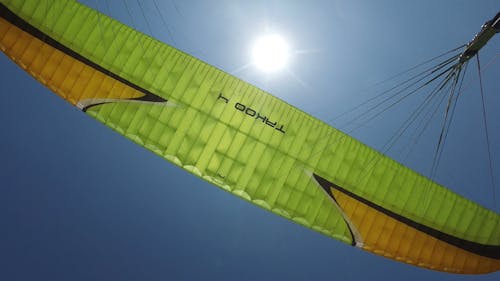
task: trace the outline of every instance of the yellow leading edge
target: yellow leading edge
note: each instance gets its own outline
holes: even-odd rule
[[[400,261],[436,270],[472,274],[492,272],[500,269],[500,216],[458,195],[307,114],[256,88],[195,58],[157,41],[83,5],[69,0],[45,1],[2,1],[0,5],[0,47],[3,52],[36,79],[73,105],[132,140],[188,171],[250,202],[319,232],[365,250]]]

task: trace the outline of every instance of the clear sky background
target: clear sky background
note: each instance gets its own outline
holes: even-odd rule
[[[71,106],[47,90],[3,55],[0,55],[0,85],[2,100],[0,114],[0,280],[370,280],[500,280],[500,273],[478,276],[462,276],[436,272],[396,262],[359,250],[288,221],[241,200],[193,176],[129,141]],[[368,0],[324,1],[158,1],[166,26],[150,0],[143,3],[147,24],[136,1],[128,0],[130,16],[123,1],[89,1],[84,2],[130,25],[245,80],[335,126],[343,128],[342,120],[333,120],[335,116],[376,94],[380,87],[373,84],[425,60],[469,41],[485,21],[493,17],[500,8],[499,1],[455,1],[372,1]],[[488,161],[476,68],[472,64],[435,180],[490,209],[500,212],[500,128],[497,123],[500,118],[500,36],[496,36],[481,52],[494,173],[497,177],[496,200],[488,171]],[[281,33],[295,51],[286,70],[272,74],[261,73],[250,64],[251,46],[257,37],[267,32]],[[408,102],[370,122],[351,134],[372,147],[380,149],[416,103]],[[407,159],[401,151],[412,141],[404,138],[388,154],[423,174],[429,174],[439,131],[439,121],[426,132]]]

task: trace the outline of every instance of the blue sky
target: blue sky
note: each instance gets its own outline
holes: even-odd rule
[[[418,268],[373,255],[328,238],[258,208],[208,184],[136,145],[80,112],[47,90],[4,56],[0,56],[2,104],[0,150],[2,157],[0,173],[0,279],[5,280],[304,280],[322,279],[355,280],[499,280],[499,273],[481,276],[458,276]],[[171,34],[149,0],[143,3],[152,31],[148,28],[136,1],[129,0],[130,17],[123,1],[107,1],[110,8],[99,0],[99,9],[135,27],[202,59],[255,85],[323,120],[342,128],[342,122],[332,117],[374,95],[377,89],[373,84],[436,55],[469,41],[483,23],[498,12],[498,1],[298,1],[157,1]],[[453,190],[495,211],[500,212],[500,190],[497,183],[495,202],[488,172],[488,162],[476,68],[471,66],[447,144],[435,179]],[[487,106],[494,174],[500,175],[500,127],[495,123],[499,120],[500,90],[500,39],[497,35],[480,54],[485,70],[483,77]],[[286,71],[266,75],[249,65],[252,43],[259,35],[270,31],[284,35],[295,52]],[[352,134],[372,147],[381,148],[413,105],[410,101],[367,124]],[[410,142],[404,139],[388,154],[424,174],[429,174],[440,124],[427,132],[407,159],[402,156],[401,149]],[[96,7],[96,1],[89,1],[89,5]]]

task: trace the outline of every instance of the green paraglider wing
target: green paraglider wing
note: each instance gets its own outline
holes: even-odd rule
[[[191,173],[265,209],[344,242],[387,257],[432,269],[461,273],[483,273],[500,270],[500,216],[458,195],[279,99],[200,60],[153,39],[83,5],[69,0],[39,1],[2,0],[0,6],[0,46],[3,52],[27,72],[64,99],[114,130]]]

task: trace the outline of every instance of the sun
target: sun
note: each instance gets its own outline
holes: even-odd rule
[[[275,72],[282,69],[286,66],[289,59],[290,55],[289,47],[285,40],[280,36],[276,34],[269,34],[259,38],[254,45],[252,54],[253,56],[253,64],[259,69],[265,72]]]

